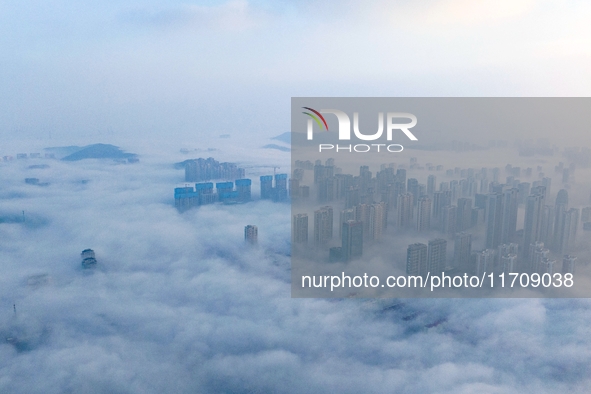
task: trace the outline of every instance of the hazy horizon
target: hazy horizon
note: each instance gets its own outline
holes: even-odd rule
[[[290,131],[291,97],[580,97],[591,96],[591,4],[582,1],[532,0],[452,0],[339,2],[334,0],[77,1],[35,0],[25,3],[0,0],[0,279],[0,392],[5,393],[338,393],[589,393],[591,389],[591,304],[588,299],[291,299],[291,204],[260,200],[258,176],[291,172],[290,152],[262,147],[268,144],[289,145],[271,138]],[[559,162],[587,162],[563,147],[591,148],[591,134],[559,129],[546,132],[526,129],[522,135],[471,136],[469,141],[507,140],[509,146],[487,150],[405,150],[390,161],[409,166],[411,157],[450,168],[501,167],[509,163],[530,167],[540,165],[553,178],[550,205],[561,188],[568,188],[572,207],[589,206],[590,169],[580,165],[565,183],[553,167]],[[213,204],[182,211],[175,208],[175,187],[191,185],[174,163],[200,157],[238,163],[253,180],[253,201],[243,204]],[[48,158],[16,159],[18,153],[44,153],[44,147],[108,143],[139,156],[139,162],[127,163],[95,159],[72,162]],[[561,148],[550,155],[521,156],[514,140],[532,139],[535,150],[540,137]],[[404,259],[406,242],[424,241],[413,232],[391,243],[396,259]],[[579,231],[576,247],[581,252],[579,263],[588,266],[589,231]],[[80,253],[89,247],[96,252],[97,267],[84,270]],[[258,248],[244,242],[244,226],[258,225]],[[430,172],[418,169],[411,174],[422,182]],[[446,141],[448,134],[438,136],[429,141]]]

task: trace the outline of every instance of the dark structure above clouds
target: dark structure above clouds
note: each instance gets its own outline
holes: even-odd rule
[[[46,148],[45,150],[56,155],[57,157],[61,156],[61,160],[68,161],[77,161],[87,159],[105,159],[124,160],[130,162],[134,162],[138,161],[136,154],[122,151],[119,147],[113,145],[100,143],[98,144],[94,144],[81,147],[75,146]]]

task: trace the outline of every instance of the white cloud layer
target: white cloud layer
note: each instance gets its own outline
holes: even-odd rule
[[[588,95],[591,91],[588,16],[591,11],[588,3],[525,0],[471,2],[463,0],[337,2],[333,1],[276,2],[254,1],[201,2],[79,2],[76,7],[58,2],[4,3],[0,13],[0,73],[5,76],[0,82],[0,136],[11,140],[16,133],[29,138],[67,137],[112,132],[128,136],[146,135],[157,136],[172,131],[181,135],[218,130],[271,136],[287,130],[289,98],[293,96],[565,96]]]
[[[290,206],[259,201],[239,206],[207,206],[180,214],[173,208],[171,192],[174,181],[182,181],[182,172],[169,166],[183,156],[176,154],[155,155],[156,149],[141,149],[141,162],[133,165],[115,165],[99,161],[65,162],[51,161],[49,169],[27,169],[30,162],[16,161],[0,165],[2,214],[18,218],[25,209],[26,223],[0,223],[0,334],[0,392],[23,393],[95,392],[100,393],[245,393],[268,392],[291,393],[313,392],[372,393],[397,392],[420,393],[555,393],[562,392],[585,393],[590,391],[591,337],[587,323],[591,317],[591,305],[588,300],[458,300],[436,299],[382,301],[290,299],[289,241]],[[81,249],[94,248],[99,264],[93,272],[83,271],[78,257]],[[260,248],[254,250],[243,243],[243,227],[247,224],[258,224]],[[22,179],[34,176],[51,183],[45,187],[26,185]],[[39,283],[26,283],[33,275],[49,275]],[[250,147],[250,155],[264,156],[263,151]]]

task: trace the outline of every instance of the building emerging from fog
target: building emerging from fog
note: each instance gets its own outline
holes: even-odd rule
[[[246,241],[252,244],[257,244],[258,240],[258,229],[256,225],[247,225],[244,230],[244,234],[245,240]]]
[[[205,159],[201,158],[198,159],[188,160],[184,162],[185,166],[185,182],[195,182],[206,181],[214,179],[235,179],[244,178],[245,173],[244,169],[240,168],[235,163],[221,163],[212,158]]]
[[[260,199],[270,199],[277,202],[281,201],[285,201],[288,199],[287,178],[287,174],[276,174],[274,177],[270,175],[260,176]],[[275,186],[273,186],[273,177],[275,180]]]
[[[464,232],[460,232],[455,235],[454,248],[454,256],[455,266],[461,270],[465,272],[470,272],[472,245],[472,237],[470,233]]]
[[[435,274],[439,274],[444,271],[446,267],[446,263],[447,241],[444,239],[439,238],[439,239],[430,240],[428,243],[427,271],[428,273]]]
[[[239,179],[235,181],[236,187],[234,191],[234,182],[219,182],[215,184],[215,192],[213,182],[196,183],[194,187],[187,186],[174,189],[175,207],[180,211],[184,211],[193,207],[221,202],[226,204],[239,203],[244,203],[251,200],[251,179]]]
[[[314,212],[314,242],[317,246],[326,244],[332,239],[333,233],[333,210],[331,206],[325,206]]]
[[[359,221],[350,220],[342,224],[342,257],[345,262],[362,256],[363,248],[363,223]]]
[[[86,249],[81,252],[82,264],[83,268],[92,268],[96,266],[97,262],[96,258],[95,257],[95,252],[91,249]]]
[[[297,214],[293,216],[293,242],[297,244],[307,244],[308,240],[308,214]]]
[[[427,245],[422,243],[416,243],[408,246],[407,251],[407,258],[406,273],[409,275],[422,275],[426,274],[428,249]]]

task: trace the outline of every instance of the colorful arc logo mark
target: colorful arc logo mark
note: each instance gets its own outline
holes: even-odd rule
[[[313,114],[309,112],[302,112],[302,113],[307,115],[316,121],[316,122],[321,129],[325,128],[328,132],[328,127],[327,123],[325,119],[320,112],[308,107],[301,107],[303,108],[310,111],[314,113],[315,114]],[[321,122],[320,120],[322,120],[322,124]]]

